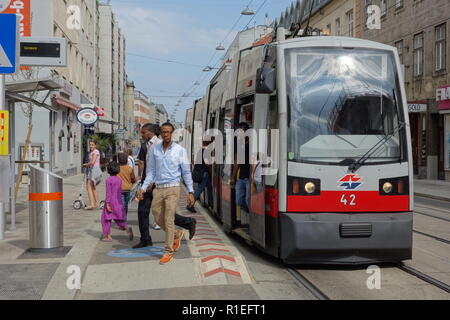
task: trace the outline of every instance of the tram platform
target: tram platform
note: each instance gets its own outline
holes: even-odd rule
[[[6,239],[0,242],[0,300],[24,299],[29,300],[117,299],[180,300],[258,300],[262,298],[253,287],[254,280],[251,275],[244,257],[225,235],[216,221],[197,203],[197,213],[193,214],[186,210],[186,193],[183,191],[177,212],[181,214],[194,217],[197,221],[196,232],[193,239],[189,240],[189,233],[187,229],[180,248],[175,254],[173,260],[166,265],[160,265],[159,260],[163,252],[164,231],[150,229],[154,246],[140,249],[131,248],[140,241],[137,214],[137,202],[130,205],[127,221],[134,231],[134,240],[130,241],[127,234],[113,225],[112,232],[113,242],[101,242],[101,210],[88,211],[72,209],[73,197],[79,193],[81,176],[64,178],[64,248],[54,251],[36,253],[29,250],[27,195],[27,187],[21,188],[17,207],[22,209],[17,215],[17,231],[6,231]],[[98,189],[101,198],[104,194],[104,183]],[[11,219],[7,214],[7,227]]]
[[[432,180],[414,179],[414,194],[417,196],[429,198],[437,200],[446,201],[450,201],[450,182],[438,180]]]

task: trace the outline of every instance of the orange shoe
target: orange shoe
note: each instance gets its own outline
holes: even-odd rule
[[[171,253],[165,253],[161,259],[160,260],[160,264],[164,265],[165,264],[166,264],[172,260],[173,256],[173,254]]]
[[[183,230],[179,230],[178,232],[178,236],[175,239],[173,246],[173,250],[176,251],[178,250],[181,245],[181,242],[184,235],[184,231]]]

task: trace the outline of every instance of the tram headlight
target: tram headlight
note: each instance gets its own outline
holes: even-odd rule
[[[312,182],[307,182],[304,187],[305,191],[309,194],[313,194],[315,192],[316,188],[315,184]]]
[[[387,193],[391,193],[393,189],[393,185],[389,182],[385,182],[383,185],[383,187],[382,187],[384,192]]]

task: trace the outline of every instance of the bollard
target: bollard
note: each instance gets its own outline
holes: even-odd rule
[[[63,182],[62,178],[48,171],[38,167],[30,165],[29,211],[29,221],[30,247],[33,249],[48,249],[63,247]]]

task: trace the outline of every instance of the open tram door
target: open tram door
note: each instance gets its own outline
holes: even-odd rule
[[[253,143],[257,145],[250,150],[257,150],[257,152],[251,151],[251,155],[250,198],[250,202],[249,233],[252,241],[265,248],[266,244],[266,235],[265,198],[265,179],[263,174],[263,168],[266,164],[267,156],[267,140],[268,136],[267,131],[267,122],[269,107],[269,94],[256,94],[254,99],[253,136]]]

